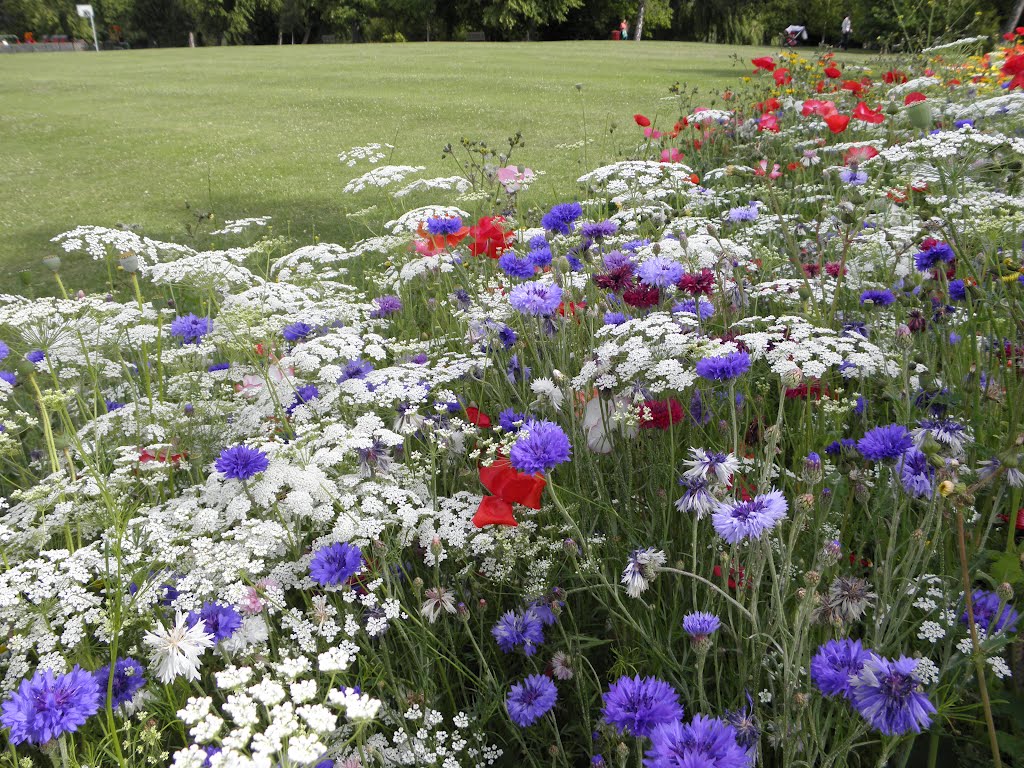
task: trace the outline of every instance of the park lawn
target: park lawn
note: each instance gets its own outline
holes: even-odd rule
[[[713,95],[750,69],[748,62],[763,49],[666,42],[583,41],[558,43],[349,45],[177,49],[92,53],[49,53],[0,55],[0,292],[37,293],[54,290],[39,259],[56,251],[48,239],[77,225],[139,224],[147,236],[205,246],[204,236],[191,239],[186,229],[196,221],[184,204],[214,213],[215,221],[257,215],[273,215],[276,233],[288,234],[297,242],[347,240],[372,233],[364,222],[384,222],[395,207],[388,196],[376,191],[343,196],[342,185],[369,167],[351,169],[337,162],[338,152],[374,141],[395,144],[391,163],[428,166],[424,176],[460,173],[452,159],[442,160],[442,147],[468,136],[500,149],[507,137],[521,130],[526,144],[512,159],[545,173],[522,201],[528,205],[545,205],[574,195],[573,179],[583,171],[623,157],[636,142],[635,111],[674,120],[678,112],[668,89],[675,81]],[[64,278],[69,288],[98,288],[103,272],[78,256],[65,259]],[[452,197],[450,193],[421,193],[401,200],[403,209]],[[376,205],[372,215],[351,218],[347,214]]]

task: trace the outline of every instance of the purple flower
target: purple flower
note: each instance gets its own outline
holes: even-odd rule
[[[36,349],[30,351],[25,355],[25,359],[30,362],[34,364],[41,362],[45,359],[45,354],[42,350]]]
[[[544,643],[543,623],[539,615],[532,609],[528,609],[521,613],[505,612],[492,628],[491,632],[501,650],[507,655],[521,645],[526,656],[532,656],[540,645]]]
[[[506,704],[511,720],[521,727],[528,727],[549,712],[555,704],[557,697],[557,690],[553,682],[543,675],[536,674],[527,677],[523,682],[512,686],[506,698]]]
[[[530,241],[531,250],[527,253],[526,258],[536,267],[542,269],[551,264],[553,257],[550,246],[544,238],[534,238],[534,240],[539,239],[540,243],[535,246],[533,240]]]
[[[710,413],[704,406],[702,397],[699,390],[695,390],[690,402],[689,411],[694,422],[700,425],[704,425],[708,423],[712,417]]]
[[[369,373],[373,371],[375,367],[369,362],[358,358],[353,360],[348,361],[342,371],[337,381],[338,384],[351,379],[365,379]]]
[[[212,331],[213,323],[209,317],[199,317],[191,313],[186,315],[177,317],[171,322],[170,331],[172,335],[181,339],[184,344],[198,344],[202,337]]]
[[[503,410],[499,413],[498,420],[499,424],[505,433],[517,433],[526,419],[525,415],[520,413],[515,412],[511,407]]]
[[[753,700],[748,692],[746,696],[747,704],[739,709],[727,711],[724,717],[725,722],[733,727],[736,731],[736,740],[740,747],[747,750],[752,750],[757,744],[760,738],[761,730],[754,713]]]
[[[724,355],[704,358],[696,363],[696,373],[706,379],[723,381],[735,378],[748,371],[752,365],[748,352],[742,350]]]
[[[508,251],[499,257],[498,262],[498,266],[510,277],[522,280],[531,279],[535,273],[536,266],[529,256],[522,258],[517,257],[514,252]]]
[[[10,349],[8,345],[2,341],[0,341],[0,363],[10,354]]]
[[[774,528],[787,515],[788,503],[780,491],[774,490],[767,494],[759,494],[749,501],[732,502],[719,502],[712,516],[712,523],[717,533],[730,544],[735,544],[747,538],[759,539],[763,533]]]
[[[953,301],[966,301],[966,283],[961,279],[957,279],[949,282],[948,286],[950,299]]]
[[[687,313],[696,315],[703,321],[715,315],[715,309],[713,303],[702,297],[683,300],[672,307],[672,313]]]
[[[124,404],[113,400],[105,399],[105,406],[108,413],[116,411],[124,407]]]
[[[556,205],[541,218],[541,226],[548,231],[568,235],[574,228],[574,223],[582,214],[582,206],[578,203],[564,203]]]
[[[840,180],[849,185],[854,186],[859,186],[865,184],[868,179],[868,174],[861,170],[850,167],[842,170],[839,174]]]
[[[286,409],[286,413],[290,415],[300,406],[319,397],[319,393],[318,388],[314,385],[310,384],[297,388],[295,397],[291,404]]]
[[[528,381],[531,375],[531,367],[522,365],[517,354],[512,354],[506,369],[506,375],[508,380],[511,384],[515,384],[521,381]]]
[[[210,373],[229,369],[231,364],[228,362],[220,362],[209,365],[207,369]]]
[[[324,586],[334,586],[343,584],[361,571],[363,566],[363,559],[361,551],[357,546],[351,545],[346,542],[340,542],[319,549],[314,555],[309,566],[311,579]]]
[[[518,335],[511,327],[504,325],[498,332],[498,337],[504,349],[509,350],[515,345],[518,340]]]
[[[622,268],[626,268],[632,273],[635,266],[630,256],[617,250],[614,250],[604,255],[603,260],[603,264],[606,270],[611,271]]]
[[[810,664],[810,672],[812,680],[825,696],[843,695],[848,698],[852,695],[851,678],[859,674],[865,662],[870,656],[870,652],[864,648],[859,640],[842,639],[830,641],[819,647]]]
[[[835,457],[852,452],[857,449],[857,441],[851,438],[845,438],[832,442],[824,449],[827,455]]]
[[[955,259],[955,255],[950,245],[944,242],[929,241],[929,245],[914,256],[916,269],[922,272],[926,272],[934,268],[941,262],[952,263]]]
[[[550,421],[529,420],[524,426],[519,438],[509,452],[510,463],[517,471],[528,474],[545,473],[569,459],[571,452],[570,442],[560,426]]]
[[[67,674],[56,677],[50,669],[39,671],[30,679],[24,679],[12,697],[3,703],[0,722],[9,729],[9,742],[16,745],[26,742],[38,745],[44,744],[65,733],[76,731],[88,718],[99,710],[102,698],[99,687],[93,675],[76,665]]]
[[[600,241],[615,234],[619,226],[615,222],[608,220],[596,223],[587,223],[582,226],[582,232],[583,236],[595,241]]]
[[[707,637],[719,629],[721,625],[721,621],[716,615],[705,612],[695,612],[685,615],[682,622],[682,629],[690,636],[695,639]]]
[[[857,443],[857,448],[866,459],[874,461],[881,461],[887,459],[896,459],[912,446],[914,442],[904,426],[896,424],[876,427],[867,432]]]
[[[602,696],[604,705],[602,715],[605,721],[616,728],[620,734],[628,734],[639,737],[648,737],[657,726],[678,721],[683,717],[683,708],[679,702],[679,695],[671,685],[654,677],[630,677],[622,676]]]
[[[193,611],[188,614],[187,621],[188,626],[195,627],[201,619],[203,621],[206,633],[213,635],[216,642],[220,642],[229,638],[241,627],[242,621],[241,615],[233,607],[220,605],[214,602],[204,602],[198,612]]]
[[[675,284],[682,278],[684,271],[682,265],[668,258],[656,256],[645,260],[638,268],[638,276],[643,284],[660,288],[667,288]]]
[[[1016,631],[1016,624],[1019,618],[1019,613],[1010,605],[1004,603],[997,593],[980,589],[972,592],[972,604],[975,622],[980,627],[989,635],[1005,630],[1009,633]],[[965,624],[969,624],[966,610],[960,620]]]
[[[901,656],[895,661],[871,654],[859,674],[851,683],[852,690],[850,697],[853,705],[871,726],[883,734],[897,736],[913,731],[919,733],[931,723],[930,715],[937,711],[925,694],[920,691],[921,682],[916,675],[917,660]]]
[[[603,317],[603,321],[605,325],[619,325],[626,322],[627,318],[622,312],[606,312]]]
[[[888,306],[894,303],[896,299],[892,291],[885,289],[870,289],[864,291],[860,296],[860,303],[863,305],[869,303],[878,306]]]
[[[746,751],[738,744],[736,731],[732,726],[719,719],[698,714],[687,724],[674,722],[659,726],[651,733],[652,748],[647,751],[644,763],[645,768],[746,768],[749,764]]]
[[[114,669],[111,703],[111,707],[115,708],[132,699],[137,691],[145,685],[144,669],[140,663],[132,658],[128,657],[117,660]],[[110,678],[110,665],[108,664],[97,670],[94,675],[102,697],[105,703],[107,689]]]
[[[515,286],[509,293],[510,305],[519,312],[523,314],[535,316],[548,316],[553,314],[558,308],[562,300],[562,289],[557,285],[532,281]]]
[[[11,372],[7,371],[0,371],[0,381],[4,381],[11,386],[15,386],[17,379],[15,374]]]
[[[463,224],[462,219],[457,216],[452,217],[428,217],[426,224],[426,228],[428,233],[435,236],[443,236],[454,235],[462,228]]]
[[[268,457],[260,451],[241,444],[223,450],[215,463],[216,470],[220,472],[228,479],[246,480],[267,469],[269,465]]]
[[[759,206],[756,201],[752,201],[746,206],[736,207],[729,210],[726,216],[727,220],[735,223],[756,221],[759,211]]]
[[[896,466],[900,473],[901,484],[909,495],[919,498],[932,498],[933,492],[933,481],[935,474],[935,470],[930,464],[927,456],[917,448],[911,447],[898,459]]]
[[[296,342],[305,339],[314,332],[314,327],[302,321],[298,321],[285,326],[282,330],[282,334],[285,340],[292,342]]]
[[[377,308],[370,313],[370,317],[379,319],[401,311],[403,305],[401,301],[397,296],[391,295],[384,295],[373,300]]]

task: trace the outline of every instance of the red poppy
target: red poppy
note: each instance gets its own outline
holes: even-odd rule
[[[422,240],[417,243],[417,250],[424,255],[435,255],[449,248],[453,248],[470,234],[470,227],[464,226],[452,234],[446,235],[432,235],[426,228],[426,222],[420,222],[416,233]]]
[[[781,104],[775,97],[771,97],[764,102],[760,106],[762,112],[772,112],[781,108]]]
[[[852,80],[846,80],[840,87],[840,89],[849,91],[859,96],[864,91],[864,87],[860,82]]]
[[[767,113],[762,115],[758,122],[758,131],[780,132],[780,127],[777,118],[773,113]]]
[[[651,121],[645,116],[641,114],[634,114],[633,118],[637,125],[641,127],[647,127],[651,125]]]
[[[831,79],[836,79],[842,76],[842,72],[832,64],[824,69],[824,74]]]
[[[788,69],[782,68],[783,69],[778,69],[773,72],[773,76],[776,83],[778,86],[786,85],[792,82],[792,77],[790,74]]]
[[[855,147],[851,148],[844,153],[844,165],[849,165],[853,162],[859,163],[870,159],[880,154],[875,147],[869,145],[867,146]]]
[[[512,467],[507,458],[502,457],[487,467],[479,467],[479,478],[484,487],[493,494],[483,498],[473,518],[474,525],[479,528],[492,524],[514,526],[518,524],[513,515],[513,504],[517,503],[532,509],[539,509],[541,496],[547,481],[539,474],[530,475],[518,472]]]
[[[775,70],[775,63],[772,57],[766,56],[752,59],[752,63],[756,68],[771,72]]]
[[[837,134],[845,131],[851,119],[850,116],[844,115],[837,113],[833,113],[824,117],[824,120],[832,133]]]
[[[830,114],[835,114],[837,111],[835,105],[832,101],[825,101],[813,99],[807,99],[803,103],[801,112],[803,116],[817,115],[824,117]]]
[[[514,233],[505,231],[501,226],[504,222],[504,217],[483,217],[478,220],[477,224],[469,228],[469,234],[473,239],[469,246],[470,252],[475,256],[486,255],[490,258],[496,259],[514,242]]]
[[[683,154],[675,147],[661,150],[661,163],[674,163],[681,162],[683,158]]]
[[[640,416],[640,428],[655,429],[667,430],[670,425],[681,422],[683,418],[683,410],[681,405],[675,398],[670,398],[666,401],[654,400],[648,400],[639,408]],[[644,419],[645,412],[649,413],[650,419]]]
[[[916,91],[915,91],[908,94],[904,99],[904,104],[909,105],[920,102],[924,101],[928,98],[924,94]]]
[[[475,407],[470,406],[465,409],[466,411],[467,418],[472,424],[485,429],[491,427],[491,420],[487,415]]]
[[[855,107],[852,114],[853,118],[872,124],[879,124],[883,122],[885,118],[881,111],[880,107],[875,110],[870,109],[865,102],[861,101]]]
[[[883,76],[883,82],[887,84],[899,84],[906,83],[908,78],[906,74],[897,70],[889,70]]]
[[[961,81],[959,79],[953,78],[947,82],[947,86],[949,87],[953,87],[961,85]]]
[[[161,450],[154,454],[147,449],[143,449],[138,458],[138,463],[143,464],[155,461],[162,463],[169,463],[176,467],[180,463],[181,459],[187,457],[187,452],[171,454],[166,450]]]
[[[787,170],[791,171],[795,171],[800,169],[801,165],[797,162],[791,162],[787,164]]]

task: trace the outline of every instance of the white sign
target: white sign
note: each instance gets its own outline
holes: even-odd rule
[[[78,4],[76,6],[77,14],[79,17],[92,19],[94,15],[93,6],[90,4]]]

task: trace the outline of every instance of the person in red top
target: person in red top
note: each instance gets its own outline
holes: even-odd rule
[[[629,24],[627,20],[623,18],[620,23],[619,27],[620,31],[620,39],[625,40],[629,40]]]

